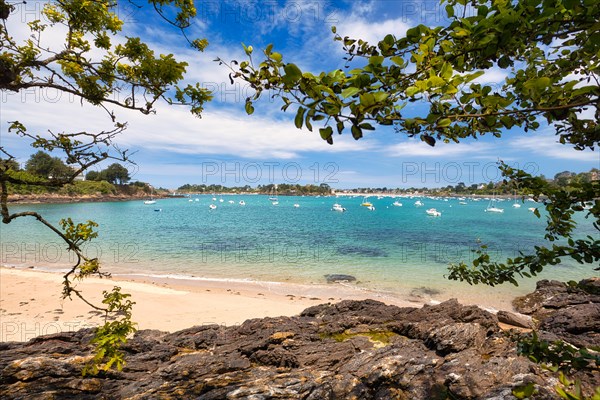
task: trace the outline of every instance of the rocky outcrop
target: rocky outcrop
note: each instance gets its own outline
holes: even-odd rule
[[[533,293],[517,298],[513,301],[513,305],[517,311],[531,316],[539,329],[543,332],[547,332],[578,347],[600,347],[600,278],[590,278],[577,283],[566,283],[555,281],[542,280],[537,282],[536,289]]]
[[[124,347],[127,363],[122,372],[110,371],[98,377],[81,377],[81,367],[90,357],[91,331],[85,330],[36,338],[27,343],[0,343],[0,398],[121,399],[341,399],[512,399],[512,389],[531,383],[536,385],[539,399],[556,399],[553,388],[557,381],[526,358],[516,355],[515,345],[499,328],[496,316],[473,306],[463,306],[454,300],[421,308],[399,308],[371,300],[326,304],[308,308],[298,316],[249,320],[239,326],[226,327],[217,325],[197,326],[174,333],[146,330],[138,332]],[[588,387],[595,382],[587,381],[583,384]]]

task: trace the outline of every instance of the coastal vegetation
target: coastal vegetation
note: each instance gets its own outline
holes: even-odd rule
[[[250,194],[272,194],[276,186],[278,195],[323,195],[321,196],[339,193],[362,195],[375,194],[400,195],[410,195],[463,196],[471,195],[482,196],[499,195],[525,197],[531,194],[524,188],[518,188],[506,181],[488,182],[473,183],[467,186],[464,182],[459,182],[455,185],[450,185],[439,187],[367,187],[334,189],[325,183],[318,185],[309,184],[303,185],[282,183],[252,186],[248,185],[240,186],[226,186],[219,184],[184,184],[176,189],[176,193],[187,194],[212,194],[227,193]],[[593,167],[590,171],[578,173],[567,171],[558,172],[553,178],[539,177],[551,187],[568,191],[574,191],[582,184],[590,183],[600,179],[600,170]]]
[[[180,186],[177,190],[178,193],[187,193],[202,194],[223,193],[272,194],[276,189],[278,195],[328,195],[332,193],[332,189],[328,184],[324,183],[319,185],[307,184],[306,185],[281,183],[275,184],[259,185],[255,187],[248,185],[240,187],[229,187],[221,185],[213,184],[208,185],[204,184],[187,184]]]
[[[43,151],[39,151],[30,156],[25,164],[25,168],[21,169],[18,163],[13,161],[8,168],[15,175],[20,177],[21,182],[7,182],[7,188],[9,195],[36,195],[43,200],[47,195],[70,196],[75,200],[79,197],[100,196],[125,196],[138,197],[150,194],[153,190],[149,184],[139,181],[128,183],[130,179],[128,170],[119,163],[114,163],[99,171],[91,171],[87,173],[85,180],[79,179],[81,175],[69,182],[62,185],[45,185],[55,179],[68,179],[69,175],[73,173],[73,169],[65,164],[59,157],[54,157]],[[159,195],[164,194],[167,190],[159,190]],[[39,182],[40,184],[31,184],[30,182]],[[29,183],[23,183],[26,179]]]
[[[0,0],[0,91],[17,93],[27,90],[54,90],[106,110],[109,129],[102,130],[97,126],[90,126],[88,130],[73,132],[33,132],[19,120],[8,121],[8,132],[30,143],[33,148],[61,154],[65,159],[64,164],[57,158],[39,153],[23,172],[19,170],[11,149],[0,145],[0,212],[4,225],[20,218],[34,218],[61,238],[76,260],[64,277],[62,298],[77,297],[94,309],[105,314],[105,324],[95,332],[96,356],[86,367],[85,371],[94,373],[114,365],[119,368],[123,361],[119,348],[136,329],[131,317],[132,303],[118,286],[104,293],[103,304],[91,304],[74,283],[88,276],[108,276],[101,269],[100,260],[86,256],[81,246],[97,237],[97,225],[94,221],[75,222],[68,218],[61,220],[58,228],[36,211],[11,212],[8,205],[11,190],[29,187],[51,190],[62,188],[67,191],[112,190],[104,182],[77,184],[74,180],[92,167],[109,160],[128,163],[130,154],[114,145],[114,138],[127,129],[127,122],[119,120],[112,107],[140,112],[145,115],[156,112],[157,102],[188,106],[193,115],[200,116],[205,102],[211,99],[210,92],[198,83],[182,84],[188,63],[176,60],[173,54],[157,54],[137,36],[117,37],[123,30],[124,19],[118,13],[118,1],[59,0],[43,4],[36,20],[23,24],[13,2]],[[136,5],[137,9],[147,8],[160,17],[164,24],[183,31],[197,14],[192,0],[160,0],[144,5]],[[184,33],[184,37],[193,49],[201,52],[209,44],[203,39],[189,39]],[[127,179],[121,175],[107,178],[123,184]],[[119,93],[128,93],[127,97],[119,97]]]

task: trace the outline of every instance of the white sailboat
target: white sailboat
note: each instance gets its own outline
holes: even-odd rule
[[[516,190],[514,196],[514,202],[512,206],[514,208],[520,208],[521,206],[522,205],[517,202]]]
[[[277,205],[279,204],[277,194],[277,185],[274,185],[274,190],[272,194],[270,195],[269,199],[272,203],[272,205]]]
[[[147,205],[151,205],[156,203],[156,202],[153,198],[153,189],[150,185],[150,190],[151,190],[150,194],[150,198],[149,199],[144,201],[144,204]]]
[[[491,198],[486,209],[483,211],[487,212],[498,213],[503,213],[504,211],[504,209],[500,208],[495,206],[496,200],[496,198],[495,193],[493,197],[494,198]]]

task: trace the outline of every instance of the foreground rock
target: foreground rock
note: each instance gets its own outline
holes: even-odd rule
[[[552,387],[557,383],[550,375],[525,358],[516,355],[515,346],[498,327],[497,317],[474,306],[462,306],[453,299],[438,305],[419,308],[399,308],[371,300],[314,306],[306,310],[300,316],[249,320],[240,326],[226,327],[216,325],[198,326],[170,334],[157,331],[139,331],[125,347],[128,363],[122,372],[109,372],[99,377],[81,377],[81,367],[90,357],[89,330],[36,338],[27,343],[0,343],[0,398],[72,399],[160,399],[164,398],[231,399],[512,399],[512,389],[531,382],[536,384],[540,400],[556,398]],[[585,387],[595,384],[588,376]]]
[[[546,335],[549,339],[556,338],[566,341],[578,347],[600,347],[600,278],[589,278],[575,284],[568,284],[557,281],[542,280],[537,282],[536,289],[533,293],[517,298],[512,302],[517,311],[531,316],[540,330],[551,335]]]

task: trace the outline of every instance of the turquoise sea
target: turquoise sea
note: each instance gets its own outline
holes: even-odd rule
[[[478,243],[486,243],[494,257],[503,258],[514,256],[543,242],[545,218],[537,219],[528,208],[542,206],[526,200],[519,209],[509,200],[498,202],[504,213],[485,213],[488,201],[465,200],[436,198],[368,197],[375,207],[373,211],[361,206],[363,197],[279,197],[279,205],[272,205],[267,196],[245,195],[203,195],[190,198],[161,199],[151,206],[139,201],[96,203],[21,205],[11,207],[11,211],[35,210],[54,223],[67,216],[77,222],[91,219],[99,223],[99,237],[84,248],[89,257],[101,257],[105,270],[118,274],[182,278],[326,284],[325,274],[348,274],[356,277],[355,288],[403,294],[420,289],[427,293],[464,292],[476,297],[480,292],[492,297],[525,293],[533,288],[535,280],[523,280],[519,289],[510,285],[500,289],[471,288],[465,283],[450,283],[443,278],[449,263],[470,259]],[[32,218],[21,218],[8,225],[1,225],[1,264],[19,267],[34,266],[45,269],[64,269],[70,261],[64,245],[46,228]],[[561,265],[549,267],[542,277],[565,280],[582,278],[593,274],[591,267],[568,261]],[[593,234],[591,222],[579,215],[579,234]],[[435,208],[443,214],[436,218],[425,213],[428,208]],[[346,212],[331,211],[335,202],[346,208]],[[414,204],[418,199],[425,205],[419,207]],[[209,207],[210,203],[218,206],[213,211]],[[402,203],[402,207],[393,205],[394,201]]]

